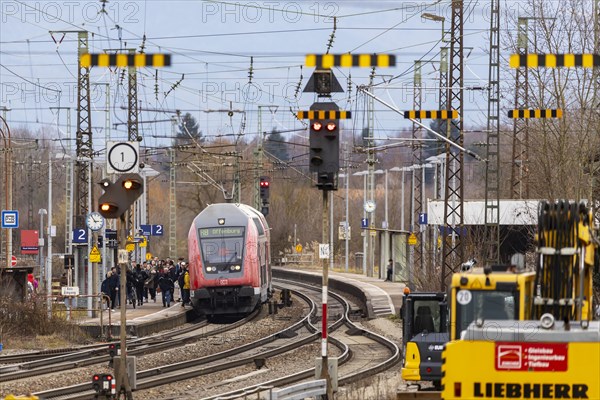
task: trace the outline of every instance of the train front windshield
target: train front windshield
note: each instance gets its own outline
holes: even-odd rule
[[[243,267],[243,255],[245,235],[245,227],[214,227],[212,228],[199,228],[200,244],[204,268],[206,273],[231,273],[240,272]]]

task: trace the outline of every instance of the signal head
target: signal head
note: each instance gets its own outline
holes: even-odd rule
[[[321,121],[313,121],[311,125],[312,129],[312,130],[316,131],[320,131],[321,130],[323,126]]]
[[[269,197],[269,195],[270,177],[266,176],[261,176],[259,182],[260,193],[259,193],[263,203],[267,202]]]
[[[98,204],[100,214],[106,218],[120,218],[140,196],[144,190],[141,177],[137,174],[124,174],[113,184],[108,181],[104,180],[104,183],[109,182],[104,187],[104,194],[99,197]]]
[[[337,124],[335,122],[331,121],[327,123],[326,128],[327,131],[332,132],[336,130],[337,128]]]
[[[104,178],[97,183],[104,189],[108,188],[112,183],[109,179],[105,178]]]
[[[129,178],[124,180],[123,180],[122,184],[125,189],[128,190],[136,190],[140,188],[142,184],[141,183],[140,181],[133,178]]]

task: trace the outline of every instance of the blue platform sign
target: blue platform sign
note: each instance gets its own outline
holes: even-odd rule
[[[427,225],[428,222],[428,218],[427,213],[420,213],[419,216],[419,224],[422,225]]]
[[[150,236],[152,231],[152,226],[148,224],[142,224],[141,226],[140,224],[141,234],[144,236]]]
[[[19,227],[19,214],[17,210],[2,210],[1,213],[1,228],[8,228],[10,229]]]
[[[163,225],[151,225],[151,235],[154,236],[163,236]]]
[[[369,224],[368,218],[362,218],[361,221],[361,228],[368,228]]]
[[[84,244],[88,243],[88,238],[87,229],[74,229],[73,232],[72,242],[75,243]]]

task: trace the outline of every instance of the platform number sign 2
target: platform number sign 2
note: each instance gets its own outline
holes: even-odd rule
[[[74,229],[73,232],[73,243],[87,243],[88,241],[87,229]]]
[[[163,236],[163,225],[152,225],[151,228],[151,235],[154,236]]]

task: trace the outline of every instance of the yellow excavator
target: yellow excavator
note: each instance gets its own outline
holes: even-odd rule
[[[535,273],[531,272],[514,273],[510,266],[504,265],[493,266],[488,269],[475,267],[477,261],[473,259],[461,265],[461,272],[453,275],[449,292],[450,301],[445,293],[424,293],[405,291],[401,313],[403,330],[403,346],[401,375],[404,381],[417,386],[421,389],[421,383],[431,382],[436,390],[441,390],[442,368],[442,351],[447,342],[459,339],[461,334],[471,323],[479,318],[493,319],[518,320],[529,319],[530,311],[525,305],[534,285]],[[414,392],[406,392],[406,398],[414,398]]]
[[[453,277],[453,283],[458,279],[459,286],[453,287],[450,301],[455,312],[452,318],[456,325],[454,331],[461,339],[448,342],[442,354],[442,400],[503,399],[600,399],[600,323],[593,320],[592,272],[598,266],[594,259],[597,244],[591,211],[584,205],[566,201],[541,202],[538,210],[537,257],[535,272],[530,283],[531,275],[515,274],[516,281],[523,279],[526,290],[516,292],[508,286],[499,288],[486,298],[467,287],[471,280],[459,274]],[[486,277],[478,286],[494,282],[495,273],[486,268]],[[521,318],[506,319],[504,313],[516,316],[516,308]],[[463,318],[465,312],[469,318]]]

